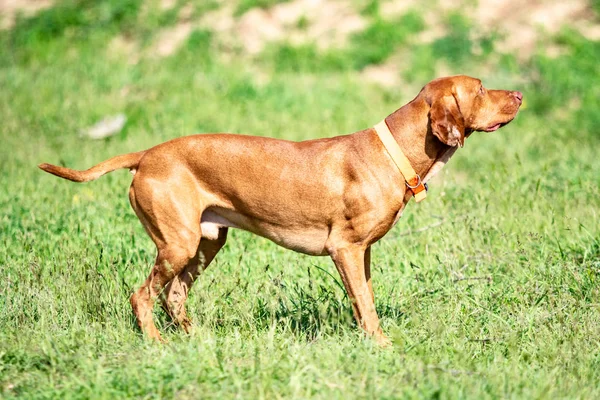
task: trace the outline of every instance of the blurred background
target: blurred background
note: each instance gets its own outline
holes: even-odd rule
[[[525,2],[513,0],[450,1],[320,0],[211,0],[192,2],[173,0],[100,0],[96,1],[0,0],[0,33],[4,132],[16,133],[20,139],[30,125],[53,146],[106,118],[123,115],[127,118],[118,140],[149,135],[149,143],[184,134],[212,131],[234,131],[299,139],[350,132],[369,126],[416,95],[425,82],[443,75],[466,74],[480,77],[487,86],[525,91],[526,106],[532,118],[552,119],[569,127],[571,137],[598,136],[600,94],[597,83],[600,30],[597,1],[576,0],[561,2],[540,0]],[[323,130],[312,128],[315,120]]]

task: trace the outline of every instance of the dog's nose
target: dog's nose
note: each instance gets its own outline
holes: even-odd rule
[[[521,92],[517,91],[516,91],[512,93],[514,97],[518,100],[518,101],[520,105],[522,103],[523,95]]]

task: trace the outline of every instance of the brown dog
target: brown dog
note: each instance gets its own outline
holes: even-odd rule
[[[267,238],[286,248],[312,255],[331,256],[347,290],[357,323],[381,344],[389,343],[380,326],[375,307],[370,275],[370,246],[386,234],[396,223],[412,194],[397,166],[373,127],[350,135],[298,142],[229,134],[206,134],[177,138],[144,151],[114,157],[85,171],[79,171],[43,163],[40,168],[57,176],[77,182],[90,181],[118,168],[129,168],[134,175],[129,194],[131,205],[156,246],[158,254],[150,275],[130,300],[140,328],[151,338],[162,339],[151,318],[155,299],[163,292],[163,305],[175,321],[188,331],[189,323],[184,306],[190,288],[202,269],[206,268],[225,243],[229,227],[240,228]],[[415,99],[386,118],[387,126],[415,171],[425,182],[444,165],[455,151],[473,131],[493,131],[510,122],[519,110],[522,100],[520,91],[486,90],[478,79],[462,76],[436,79],[426,85]]]

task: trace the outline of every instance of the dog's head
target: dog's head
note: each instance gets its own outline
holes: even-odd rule
[[[502,90],[487,90],[482,84],[481,80],[465,76],[454,76],[434,80],[425,86],[421,93],[431,108],[429,115],[431,131],[440,141],[450,146],[463,146],[465,138],[469,136],[473,131],[483,131],[492,132],[507,124],[514,119],[522,103],[523,96],[521,92]]]

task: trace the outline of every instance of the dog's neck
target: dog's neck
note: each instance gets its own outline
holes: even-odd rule
[[[419,95],[417,98],[388,116],[386,119],[387,124],[392,134],[402,150],[411,163],[414,170],[426,182],[442,168],[458,148],[448,146],[440,141],[432,134],[430,130],[428,115],[430,106]]]

